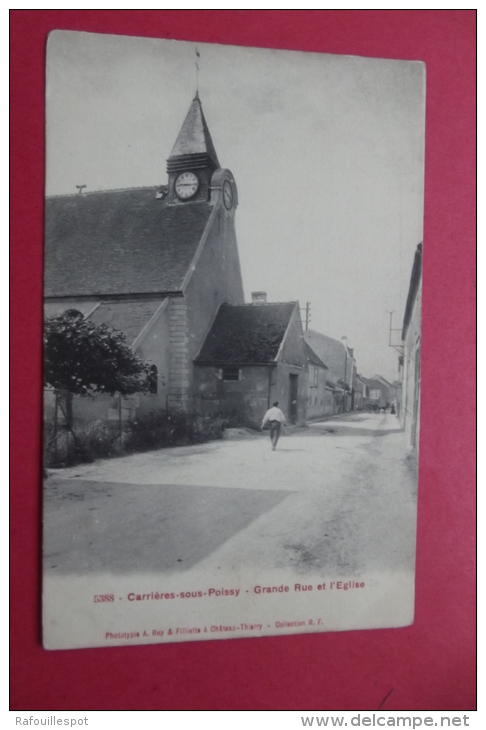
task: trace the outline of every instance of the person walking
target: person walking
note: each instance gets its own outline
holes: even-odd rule
[[[282,424],[286,424],[286,419],[284,414],[278,406],[280,402],[275,401],[270,409],[264,415],[261,428],[262,430],[268,421],[270,428],[270,436],[273,450],[275,451],[280,435]]]

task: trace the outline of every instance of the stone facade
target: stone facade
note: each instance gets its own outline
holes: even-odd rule
[[[190,388],[189,334],[188,323],[187,302],[184,296],[170,299],[170,354],[168,404],[170,409],[180,409],[187,410],[189,402]]]
[[[302,425],[306,422],[308,399],[308,367],[298,302],[269,304],[265,303],[221,308],[200,353],[196,358],[194,377],[196,410],[200,413],[217,413],[232,417],[234,422],[258,428],[266,410],[277,399],[289,422]],[[222,341],[227,358],[219,356]]]

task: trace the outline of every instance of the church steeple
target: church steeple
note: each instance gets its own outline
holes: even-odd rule
[[[210,167],[214,170],[220,167],[214,146],[204,115],[198,93],[196,93],[185,119],[168,160],[168,173],[184,169],[194,169]]]

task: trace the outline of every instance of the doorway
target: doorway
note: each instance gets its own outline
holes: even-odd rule
[[[298,374],[289,374],[289,382],[290,386],[289,391],[289,419],[291,424],[296,424],[298,415]]]

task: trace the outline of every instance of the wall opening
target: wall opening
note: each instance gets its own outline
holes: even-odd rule
[[[241,370],[237,367],[227,366],[222,368],[221,372],[221,376],[223,380],[228,381],[237,381],[241,379]]]
[[[148,377],[149,383],[149,393],[153,394],[157,394],[158,390],[158,370],[156,365],[151,365],[150,368]]]

